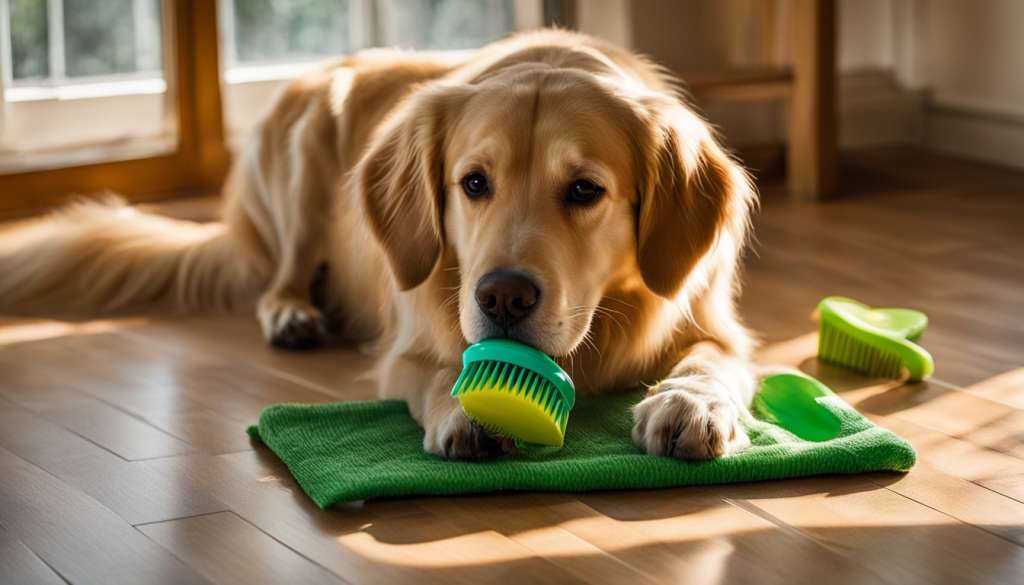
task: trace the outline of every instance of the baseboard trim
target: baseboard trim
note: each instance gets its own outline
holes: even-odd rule
[[[939,104],[929,104],[926,108],[924,136],[924,145],[931,150],[966,158],[1017,168],[1024,169],[1024,116],[1013,113],[997,113],[969,108]]]
[[[926,91],[910,90],[900,85],[889,70],[845,72],[840,78],[839,105],[840,131],[840,146],[844,148],[901,144],[916,144],[934,151],[963,158],[1024,170],[1024,115],[1012,112],[997,112],[965,104],[936,103]]]
[[[925,94],[921,91],[911,90],[900,85],[890,70],[871,69],[844,72],[839,79],[839,99],[838,110],[840,133],[840,148],[848,148],[902,144],[921,144],[923,135]]]
[[[840,75],[838,92],[839,144],[842,149],[883,146],[914,145],[945,154],[1024,170],[1024,113],[998,112],[968,104],[936,103],[927,91],[909,89],[901,85],[890,70],[874,69],[844,72]],[[776,102],[754,103],[710,102],[704,105],[705,114],[721,126],[724,135],[750,167],[757,171],[774,171],[779,164],[779,152],[786,139],[783,104]],[[764,149],[763,145],[774,145],[775,149]]]

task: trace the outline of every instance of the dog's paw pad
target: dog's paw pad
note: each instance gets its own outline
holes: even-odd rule
[[[310,303],[304,301],[283,299],[261,300],[258,315],[265,339],[271,346],[288,349],[309,349],[320,345],[326,337],[327,331],[326,321],[322,313]]]
[[[483,461],[496,459],[514,452],[514,443],[511,439],[494,436],[468,419],[461,411],[454,411],[438,428],[428,429],[424,441],[424,449],[447,459],[469,461]]]
[[[686,460],[704,460],[717,458],[740,450],[749,445],[749,440],[739,421],[739,410],[728,400],[703,392],[668,387],[642,401],[634,408],[633,441],[648,454],[670,456]]]

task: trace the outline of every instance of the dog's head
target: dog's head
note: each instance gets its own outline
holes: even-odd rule
[[[378,134],[356,173],[367,215],[401,289],[413,289],[432,276],[446,251],[457,261],[460,328],[467,342],[501,336],[516,338],[556,356],[568,355],[584,340],[603,295],[618,287],[644,287],[662,297],[675,298],[724,233],[743,229],[749,188],[745,174],[720,148],[702,120],[676,98],[578,69],[525,64],[503,68],[464,84],[442,84],[421,88]]]

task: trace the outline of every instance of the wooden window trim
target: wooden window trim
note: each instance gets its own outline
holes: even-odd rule
[[[165,13],[173,25],[164,29],[170,31],[173,61],[166,70],[169,91],[173,92],[178,128],[176,149],[170,153],[136,159],[107,161],[52,169],[0,174],[0,217],[21,216],[39,212],[65,202],[77,195],[109,191],[135,202],[162,198],[170,194],[216,190],[222,182],[229,166],[229,158],[224,139],[220,79],[217,4],[215,0],[163,0]]]

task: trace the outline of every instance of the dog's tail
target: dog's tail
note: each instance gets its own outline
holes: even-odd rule
[[[0,313],[34,314],[43,313],[72,313],[111,314],[147,308],[177,312],[233,309],[252,298],[258,288],[258,274],[234,252],[231,238],[225,226],[219,223],[205,224],[176,220],[140,212],[115,199],[102,202],[84,202],[71,205],[21,229],[0,235]]]

